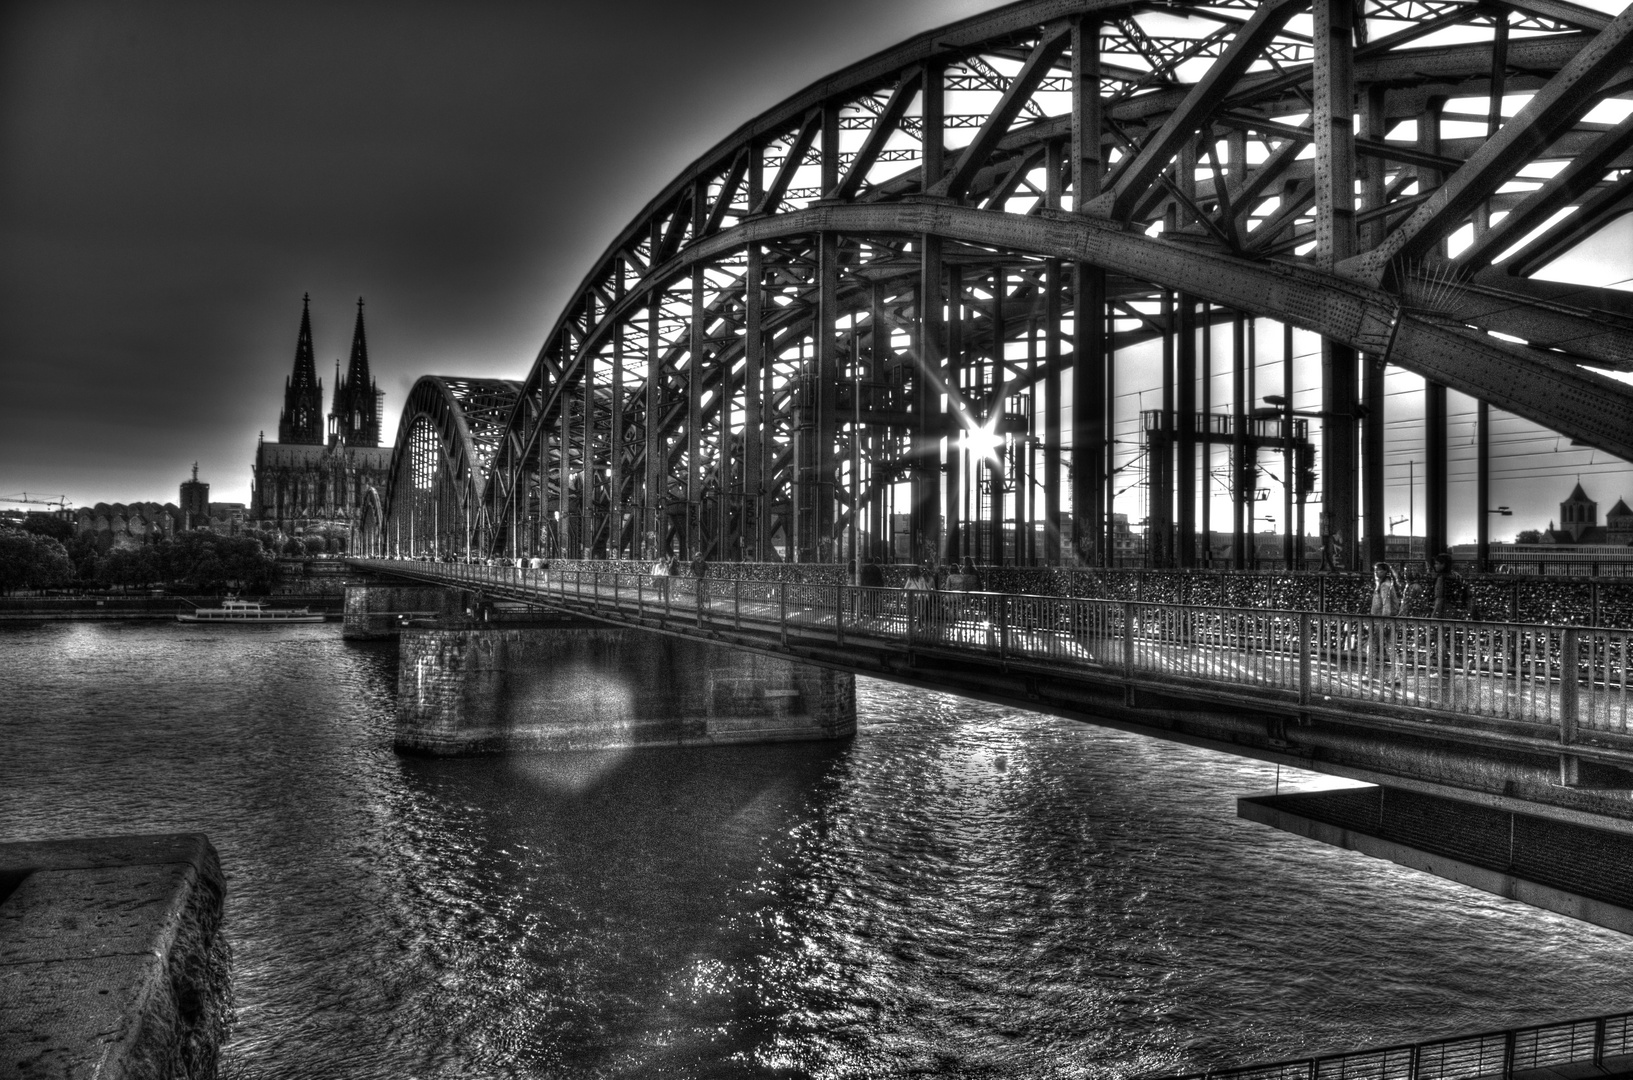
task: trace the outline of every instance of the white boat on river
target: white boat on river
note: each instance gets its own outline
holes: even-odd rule
[[[178,613],[177,618],[180,622],[243,625],[259,625],[279,623],[322,623],[326,617],[320,612],[315,613],[306,608],[274,609],[258,601],[226,599],[219,608],[199,608],[192,612]]]

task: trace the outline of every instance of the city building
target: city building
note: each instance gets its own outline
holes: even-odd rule
[[[179,494],[179,506],[183,529],[193,529],[207,524],[210,516],[209,509],[209,484],[198,480],[198,467],[196,461],[193,466],[191,479],[181,482]]]
[[[325,431],[322,382],[316,374],[308,295],[303,306],[293,371],[286,383],[276,442],[258,442],[248,516],[255,526],[295,534],[354,526],[370,490],[384,489],[392,448],[380,446],[380,393],[370,373],[361,297],[358,308],[349,363],[343,379],[336,361],[336,377]]]
[[[1604,525],[1599,525],[1597,503],[1587,495],[1579,481],[1568,497],[1561,502],[1558,528],[1551,521],[1549,528],[1542,532],[1539,543],[1549,545],[1567,545],[1577,547],[1626,547],[1633,543],[1633,511],[1622,498],[1607,514]]]

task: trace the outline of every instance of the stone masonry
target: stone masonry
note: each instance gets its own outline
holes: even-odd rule
[[[401,633],[397,749],[408,754],[455,755],[525,750],[583,750],[648,746],[767,742],[845,738],[856,731],[853,675],[686,638],[587,625],[542,629],[410,629]]]

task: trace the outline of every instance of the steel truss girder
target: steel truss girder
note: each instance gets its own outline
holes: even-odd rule
[[[410,435],[421,420],[427,422],[436,433],[443,470],[463,490],[460,497],[465,506],[480,508],[493,477],[490,469],[507,429],[522,384],[514,380],[421,376],[411,388],[399,421],[399,438],[392,455],[382,507],[382,520],[388,522],[400,508],[399,498],[408,488],[413,450]]]
[[[601,451],[580,443],[586,422],[600,432],[600,389],[590,392],[596,419],[582,414],[584,358],[605,365],[613,329],[627,325],[635,354],[649,347],[632,318],[657,295],[655,375],[643,380],[630,358],[628,397],[616,405],[619,430],[606,434],[606,454],[621,453],[617,475],[633,491],[650,471],[642,457],[654,445],[665,455],[656,473],[668,484],[684,451],[689,474],[704,440],[720,454],[737,435],[715,415],[724,401],[741,416],[740,347],[730,339],[746,325],[740,285],[709,281],[703,326],[690,328],[684,274],[714,268],[747,246],[792,238],[810,252],[824,231],[844,237],[940,238],[950,273],[965,260],[996,265],[1027,256],[1090,264],[1242,312],[1290,322],[1472,394],[1620,456],[1629,457],[1628,389],[1576,366],[1568,356],[1611,367],[1633,364],[1633,320],[1603,320],[1568,297],[1545,297],[1529,282],[1436,280],[1403,266],[1392,293],[1273,256],[1308,242],[1309,162],[1298,162],[1296,142],[1315,134],[1272,119],[1309,110],[1308,38],[1272,26],[1296,4],[1227,2],[1187,12],[1219,26],[1194,39],[1151,37],[1136,22],[1146,9],[1123,0],[1030,0],[921,36],[827,78],[749,122],[673,180],[611,244],[555,327],[519,395],[485,496],[490,507],[519,512],[508,474],[598,467]],[[1597,36],[1613,21],[1559,0],[1411,3],[1383,13],[1407,27],[1355,50],[1352,78],[1363,99],[1372,90],[1388,119],[1404,118],[1435,97],[1542,90],[1563,71],[1589,66]],[[1065,60],[1060,27],[1079,23],[1113,34],[1155,70],[1144,72],[1094,61],[1105,121],[1092,145],[1125,155],[1099,205],[1127,224],[1096,223],[1049,212],[1008,213],[1006,201],[1057,207],[1081,170],[1061,152],[1085,123],[1040,109],[1031,93],[1072,93],[1080,56]],[[1389,164],[1391,178],[1354,218],[1371,230],[1423,218],[1420,203],[1454,198],[1492,215],[1522,198],[1493,184],[1505,166],[1477,165],[1444,192],[1408,193],[1414,170],[1455,176],[1486,140],[1446,139],[1431,153],[1396,143],[1355,143],[1349,150]],[[760,326],[785,342],[809,335],[816,283],[810,258],[777,268],[768,249],[763,288],[796,303],[766,307]],[[997,93],[1000,104],[958,126],[980,128],[965,148],[932,146],[924,119],[907,114],[913,102],[944,117],[941,90]],[[793,391],[783,388],[744,437],[771,444],[763,483],[789,500]],[[1534,131],[1533,146],[1504,156],[1561,159],[1580,153],[1605,127],[1574,122],[1574,103]],[[1497,68],[1493,43],[1402,48],[1435,28],[1498,21],[1541,37],[1510,40]],[[859,268],[849,263],[827,310],[845,313],[861,306],[855,275],[877,282],[916,274],[916,259]],[[925,167],[867,178],[884,149],[895,131],[922,141]],[[1241,166],[1233,143],[1228,179],[1210,145],[1257,126],[1265,164]],[[1200,84],[1177,84],[1170,69],[1184,57],[1216,58]],[[1597,60],[1594,78],[1614,88],[1633,77],[1612,58]],[[1584,175],[1569,197],[1608,199],[1609,181]],[[791,367],[773,349],[755,369],[785,377]],[[840,131],[867,131],[860,152],[840,150]],[[1130,232],[1166,218],[1162,241]],[[1534,347],[1511,346],[1469,326],[1523,338]],[[680,381],[710,400],[674,398]],[[1212,162],[1213,179],[1182,174]],[[1254,204],[1271,196],[1282,202],[1275,211]],[[985,332],[964,325],[966,343]],[[803,178],[819,167],[820,187]]]
[[[1403,311],[1394,295],[1335,274],[1281,262],[1257,262],[1127,232],[1112,224],[1066,214],[1024,216],[930,202],[823,206],[750,222],[694,244],[654,272],[654,279],[675,278],[695,262],[715,259],[748,243],[827,231],[858,235],[889,234],[930,235],[1095,265],[1256,316],[1285,321],[1358,350],[1387,357],[1390,362],[1622,458],[1633,459],[1633,388],[1543,351],[1503,342],[1484,334]]]

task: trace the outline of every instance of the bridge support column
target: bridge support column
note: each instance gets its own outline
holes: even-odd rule
[[[854,676],[695,640],[585,624],[557,628],[409,630],[401,638],[398,717],[395,745],[399,753],[456,756],[527,750],[594,750],[657,746],[799,741],[847,738],[855,731]]]
[[[346,587],[342,636],[347,639],[362,640],[394,637],[400,632],[401,616],[411,614],[430,616],[461,615],[470,604],[471,593],[438,586],[410,586],[371,585]]]

